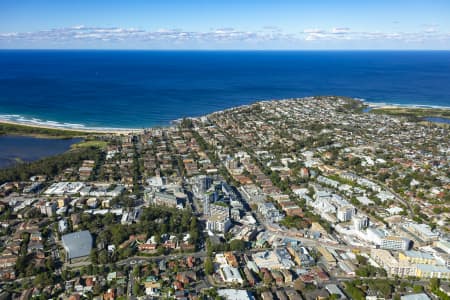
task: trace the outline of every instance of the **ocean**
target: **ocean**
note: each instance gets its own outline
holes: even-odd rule
[[[450,51],[116,51],[0,50],[0,119],[69,127],[138,128],[167,125],[173,120],[188,116],[199,116],[219,110],[263,100],[320,95],[338,95],[360,98],[370,102],[407,105],[450,106]]]

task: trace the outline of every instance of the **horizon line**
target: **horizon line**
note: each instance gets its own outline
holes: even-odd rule
[[[373,48],[349,49],[336,48],[328,49],[322,49],[318,48],[314,49],[279,49],[275,48],[259,49],[243,49],[239,48],[221,49],[220,48],[214,49],[192,48],[180,49],[164,48],[158,49],[136,48],[132,49],[126,48],[0,48],[0,51],[156,51],[171,51],[175,52],[180,51],[198,51],[211,52],[215,51],[230,52],[254,52],[258,51],[277,52],[302,52],[315,51],[319,52],[336,51],[371,51],[375,52],[380,51],[399,51],[423,52],[427,51],[440,52],[449,52],[450,49],[431,49],[411,48],[403,49],[393,48],[389,48],[371,49]]]

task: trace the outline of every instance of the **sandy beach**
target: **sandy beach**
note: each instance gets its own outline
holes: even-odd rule
[[[74,128],[58,126],[47,125],[41,124],[33,124],[22,122],[17,122],[9,120],[1,119],[0,117],[0,123],[7,124],[25,126],[35,128],[51,129],[65,131],[73,131],[83,133],[89,133],[108,134],[125,135],[133,133],[139,133],[143,131],[142,129],[131,129],[123,128],[125,129],[117,128]]]
[[[65,123],[61,123],[50,121],[44,121],[37,119],[21,119],[17,120],[16,117],[21,117],[18,115],[0,115],[0,124],[7,124],[25,126],[33,128],[51,129],[65,131],[71,131],[83,133],[90,133],[122,135],[142,133],[144,129],[132,128],[93,127],[86,127],[80,124]],[[372,109],[378,109],[395,110],[402,109],[409,110],[407,109],[439,110],[450,110],[450,107],[444,106],[435,106],[407,104],[395,104],[383,102],[380,103],[370,102],[363,99],[357,99],[367,106]],[[210,115],[220,114],[224,112],[236,109],[240,107],[250,106],[252,104],[244,104],[220,110],[210,113]],[[275,101],[273,100],[261,100],[253,103],[261,103],[267,101]],[[289,98],[287,99],[279,99],[282,100],[290,100],[294,98]],[[172,122],[179,121],[183,119],[178,119]]]
[[[398,104],[382,103],[378,103],[370,102],[363,100],[362,102],[366,105],[372,108],[387,109],[397,109],[401,108],[408,109],[434,109],[449,110],[450,108],[450,107],[446,106],[432,105],[428,105],[408,104]]]

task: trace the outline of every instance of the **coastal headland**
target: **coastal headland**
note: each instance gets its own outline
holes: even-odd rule
[[[0,117],[0,135],[21,135],[48,138],[62,138],[85,137],[91,135],[97,135],[108,134],[119,135],[138,134],[145,130],[141,128],[124,128],[100,127],[82,127],[78,124],[72,127],[68,125],[62,126],[55,122],[55,125],[47,124],[38,124],[5,119]],[[407,118],[414,121],[427,121],[427,118],[441,118],[450,122],[450,108],[441,106],[401,105],[397,104],[379,103],[369,102],[365,100],[356,98],[351,98],[343,97],[356,102],[363,108],[367,108],[363,111],[372,113],[381,114],[393,115]],[[255,101],[254,103],[269,101],[274,101],[291,100],[289,99],[279,99],[275,100],[265,100]],[[313,97],[305,97],[303,98],[293,98],[300,101],[311,100]],[[235,109],[242,106],[235,106],[224,110]],[[173,122],[181,121],[183,117]],[[222,110],[213,113],[220,113]]]

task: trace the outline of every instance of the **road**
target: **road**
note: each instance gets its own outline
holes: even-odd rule
[[[132,297],[133,296],[133,292],[134,278],[132,270],[131,272],[130,270],[128,276],[129,278],[127,287],[127,291],[128,297]]]
[[[378,183],[390,192],[395,196],[397,200],[405,206],[407,207],[409,217],[412,219],[414,215],[413,210],[409,202],[405,200],[393,190],[387,186],[383,184],[376,180],[374,181]]]
[[[115,263],[118,265],[130,265],[132,266],[138,264],[145,264],[151,262],[156,262],[160,261],[164,259],[167,260],[173,260],[190,257],[199,258],[204,258],[208,255],[206,251],[200,251],[192,253],[185,253],[169,255],[150,256],[152,257],[144,256],[135,256],[121,260]],[[239,254],[245,254],[249,255],[266,250],[270,250],[272,248],[255,248],[242,251],[233,251],[234,253]]]
[[[135,256],[124,259],[117,262],[115,263],[118,265],[131,265],[142,264],[150,262],[160,261],[164,259],[174,260],[176,259],[185,258],[191,256],[195,258],[202,258],[207,256],[207,253],[204,251],[198,251],[200,252],[190,253],[186,253],[169,255],[149,256]]]
[[[312,247],[325,246],[331,249],[343,251],[347,251],[350,249],[357,249],[361,251],[369,251],[373,248],[367,247],[360,247],[352,246],[351,248],[347,245],[335,244],[322,240],[318,240],[299,237],[294,233],[287,231],[278,230],[274,230],[266,229],[279,237],[285,237],[287,236],[292,239],[298,241],[303,245],[308,247]],[[203,258],[207,257],[207,251],[199,251],[192,253],[185,253],[169,255],[149,256],[135,256],[121,260],[116,263],[118,265],[128,265],[132,266],[137,264],[138,265],[147,264],[151,262],[158,262],[164,259],[167,260],[175,260],[185,258],[191,256],[195,258]],[[234,253],[239,254],[245,254],[249,255],[266,250],[270,250],[271,248],[254,248],[249,250],[241,251],[234,251]]]
[[[369,247],[359,246],[352,246],[335,243],[322,239],[311,239],[299,236],[298,234],[289,230],[284,230],[275,227],[271,224],[264,221],[259,221],[259,223],[262,224],[266,231],[270,232],[278,237],[288,237],[301,243],[302,245],[310,247],[325,246],[332,249],[336,250],[347,251],[350,249],[356,249],[362,251],[369,251],[373,248]]]

